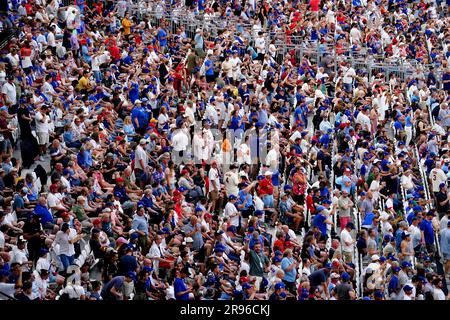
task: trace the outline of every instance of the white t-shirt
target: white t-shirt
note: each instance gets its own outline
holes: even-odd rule
[[[344,252],[351,253],[354,251],[353,248],[353,244],[349,245],[346,244],[346,242],[353,242],[353,239],[350,233],[344,228],[341,233],[341,237],[342,247]]]
[[[234,226],[238,226],[239,219],[237,207],[233,204],[234,203],[228,202],[225,207],[224,210],[224,217],[228,218],[230,222],[230,224]]]
[[[41,90],[42,92],[51,103],[53,100],[53,95],[51,94],[56,94],[56,93],[53,87],[50,83],[46,82],[42,85]]]
[[[251,164],[251,162],[250,149],[248,145],[244,143],[242,143],[239,147],[238,155],[238,159],[237,159],[239,163]]]
[[[441,183],[445,183],[447,181],[447,177],[443,170],[442,169],[434,168],[433,168],[430,173],[430,177],[432,182],[432,191],[434,192],[438,192],[440,191],[439,186]]]
[[[229,171],[224,174],[224,183],[227,195],[228,196],[233,195],[237,196],[239,191],[238,185],[239,183],[239,179],[237,173],[236,173],[232,171]]]
[[[5,239],[4,234],[1,230],[0,233],[0,248],[4,248],[5,244]]]
[[[41,122],[44,118],[44,116],[40,111],[35,114],[36,132],[40,132],[47,133],[49,132],[49,125],[51,125],[47,122],[49,119],[47,115],[44,121],[45,122]]]
[[[7,101],[10,101],[12,104],[13,105],[17,104],[17,93],[15,84],[7,82],[3,84],[2,89],[2,93],[6,95]]]
[[[15,291],[15,284],[13,283],[0,283],[0,292],[11,297],[14,297]],[[7,298],[2,295],[0,295],[0,300],[7,300]]]
[[[143,160],[144,165],[147,165],[148,161],[148,157],[147,154],[143,148],[139,145],[140,146],[137,146],[135,153],[135,168],[138,169],[144,170],[145,168],[142,167],[140,159],[141,160]]]
[[[210,191],[214,191],[213,185],[215,185],[217,188],[217,192],[220,188],[220,184],[218,170],[214,168],[211,168],[208,174],[208,178],[210,183]]]
[[[177,130],[179,131],[173,136],[172,140],[173,146],[173,150],[176,151],[185,151],[189,143],[189,140],[186,134],[186,133],[181,130]]]
[[[268,153],[266,157],[266,165],[270,167],[272,167],[272,162],[275,162],[275,167],[279,166],[278,165],[278,155],[275,149],[271,149]]]

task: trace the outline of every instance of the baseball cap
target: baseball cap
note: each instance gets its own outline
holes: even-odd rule
[[[349,222],[346,224],[346,228],[355,229],[355,226],[353,222]]]
[[[401,268],[410,267],[412,266],[411,263],[410,263],[407,261],[403,261],[401,264]]]
[[[260,216],[264,214],[264,211],[262,210],[255,210],[254,214],[257,216]]]
[[[192,243],[193,241],[194,240],[190,237],[187,237],[185,240],[186,243]]]
[[[274,257],[274,258],[273,262],[276,263],[280,262],[283,260],[278,256]]]
[[[324,268],[329,269],[331,269],[332,268],[332,264],[330,263],[326,263],[324,267]]]
[[[236,227],[234,226],[229,226],[227,229],[228,232],[232,232],[233,234],[237,232]]]
[[[178,191],[183,192],[187,191],[188,189],[186,187],[182,186],[178,188]]]
[[[409,286],[410,285],[405,285],[403,288],[404,291],[409,291],[413,290],[413,287]]]
[[[377,261],[381,258],[379,256],[375,254],[375,256],[374,254],[371,258],[372,261]]]
[[[275,289],[275,290],[279,290],[280,289],[285,288],[285,284],[282,282],[278,282],[277,284],[276,282]]]
[[[383,292],[379,290],[378,290],[374,292],[374,297],[379,298],[383,298],[384,296]]]
[[[402,269],[399,267],[394,267],[393,270],[394,272],[398,272]]]
[[[341,276],[341,278],[343,281],[347,281],[350,280],[350,276],[347,272],[343,272]]]
[[[447,185],[443,182],[439,184],[439,187],[440,189],[445,187]]]
[[[333,273],[330,275],[331,279],[336,279],[340,278],[340,275],[336,273]]]
[[[326,208],[324,206],[320,205],[316,208],[317,213],[318,212],[322,211]]]
[[[247,289],[253,288],[252,287],[252,285],[247,282],[243,284],[242,287],[244,290]]]
[[[229,200],[235,200],[238,198],[234,195],[230,195],[229,198]]]
[[[134,281],[136,281],[136,273],[132,271],[129,272],[125,275],[130,278]]]
[[[333,202],[331,200],[327,199],[326,198],[323,202],[323,204],[330,204]]]

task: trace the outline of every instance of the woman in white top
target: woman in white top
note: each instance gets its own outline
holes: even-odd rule
[[[76,235],[76,231],[73,229],[71,230],[68,223],[64,223],[61,228],[61,230],[57,232],[55,239],[54,244],[55,245],[59,244],[59,257],[63,266],[63,271],[67,270],[68,267],[74,263],[74,243],[80,240],[83,236],[82,234]]]

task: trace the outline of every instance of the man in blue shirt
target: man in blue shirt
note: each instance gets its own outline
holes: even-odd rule
[[[313,226],[318,227],[321,232],[322,235],[327,236],[327,226],[325,225],[329,224],[333,225],[333,222],[326,217],[322,212],[324,209],[325,211],[325,207],[320,205],[316,209],[317,214],[315,216],[313,220]]]
[[[286,249],[285,253],[284,251],[284,256],[281,262],[281,268],[284,272],[285,274],[283,279],[283,283],[285,284],[287,289],[291,292],[295,291],[295,284],[297,273],[297,269],[298,265],[297,261],[293,258],[292,251],[291,249]]]
[[[425,219],[423,219],[420,225],[420,229],[422,234],[422,243],[426,245],[427,252],[431,254],[434,254],[435,250],[434,241],[435,241],[434,234],[434,229],[432,224],[432,220],[435,215],[434,211],[430,210],[427,214]]]
[[[192,288],[188,288],[184,282],[184,280],[189,272],[187,267],[183,267],[179,272],[179,276],[176,277],[173,284],[174,288],[174,292],[176,300],[189,300],[189,295],[192,291]]]
[[[51,213],[47,207],[47,203],[46,198],[42,197],[40,197],[36,206],[34,209],[34,214],[37,214],[41,219],[41,223],[44,228],[49,229],[53,229],[55,225],[56,221],[55,222]]]

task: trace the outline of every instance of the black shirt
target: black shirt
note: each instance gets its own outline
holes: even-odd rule
[[[447,195],[445,192],[439,191],[436,195],[437,205],[436,203],[436,208],[438,212],[443,213],[447,212],[450,208],[450,201],[449,201],[445,204],[442,206],[443,205],[439,204],[447,199]]]
[[[41,231],[42,227],[40,222],[36,223],[32,221],[27,221],[24,226],[23,228],[23,232],[24,234],[33,235]],[[40,247],[42,243],[42,239],[39,237],[33,237],[29,239],[27,239],[29,248],[30,247]]]

